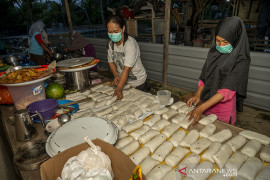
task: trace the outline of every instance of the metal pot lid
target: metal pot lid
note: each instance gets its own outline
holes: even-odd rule
[[[70,59],[57,62],[56,68],[57,67],[61,67],[59,68],[63,67],[62,68],[74,67],[86,64],[94,60],[94,58],[92,57],[82,57],[80,58],[74,58]]]

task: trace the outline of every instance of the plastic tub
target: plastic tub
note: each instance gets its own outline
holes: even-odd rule
[[[167,105],[169,103],[171,96],[171,92],[167,90],[161,90],[157,92],[157,95],[159,99],[161,105]]]
[[[69,107],[76,109],[69,114],[71,115],[77,112],[79,108],[79,106],[76,102],[76,104],[66,106]],[[58,100],[58,105],[66,104],[72,102],[74,101],[68,100]]]

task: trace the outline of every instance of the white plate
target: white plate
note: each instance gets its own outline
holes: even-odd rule
[[[57,62],[56,67],[63,67],[61,68],[73,67],[83,65],[88,63],[92,61],[93,60],[95,59],[92,57],[81,57],[79,58],[74,58],[61,61]]]
[[[84,137],[87,136],[91,139],[95,139],[98,138],[103,140],[108,143],[113,144],[117,141],[118,135],[118,130],[116,126],[112,123],[106,120],[100,118],[94,117],[82,117],[84,118],[79,118],[71,121],[67,123],[60,127],[51,134],[47,140],[46,146],[46,150],[49,155],[51,157],[71,147],[75,146],[84,142]]]
[[[49,74],[51,75],[45,76],[45,77],[34,80],[29,81],[20,83],[6,84],[0,84],[1,85],[9,87],[24,86],[33,84],[38,83],[44,81],[52,76],[54,74]]]
[[[75,72],[89,69],[94,67],[98,64],[93,64],[95,65],[91,65],[79,68],[64,69],[58,69],[59,71],[64,72]]]

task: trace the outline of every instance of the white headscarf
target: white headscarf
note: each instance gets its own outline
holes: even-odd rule
[[[29,36],[30,38],[37,32],[41,33],[44,27],[45,27],[44,23],[40,20],[38,21],[37,21],[31,25],[29,32]]]

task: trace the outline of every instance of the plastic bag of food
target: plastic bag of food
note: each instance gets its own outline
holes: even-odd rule
[[[0,104],[13,104],[13,101],[11,96],[7,87],[5,86],[0,85]]]

